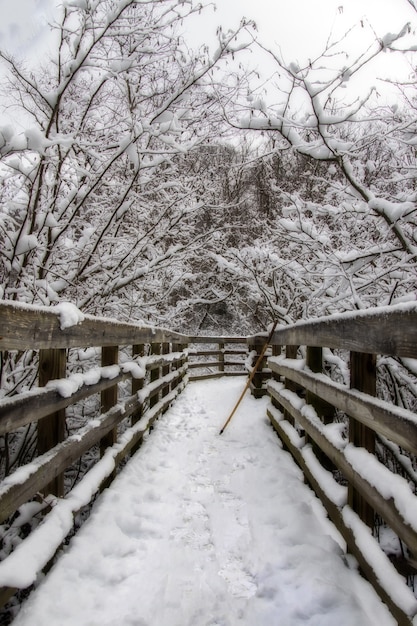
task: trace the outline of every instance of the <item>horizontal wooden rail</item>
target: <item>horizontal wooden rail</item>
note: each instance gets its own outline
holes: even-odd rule
[[[99,318],[87,315],[81,315],[79,321],[70,326],[66,327],[65,308],[53,307],[37,307],[6,301],[0,301],[0,350],[54,349],[61,348],[103,346],[119,346],[146,343],[172,342],[177,343],[188,343],[188,337],[184,335],[163,329],[124,323],[105,318]]]
[[[388,606],[399,624],[409,625],[416,609],[416,600],[412,592],[404,583],[387,556],[380,549],[376,541],[372,536],[370,530],[354,513],[346,504],[347,496],[347,488],[341,486],[333,478],[331,474],[320,466],[310,445],[306,445],[299,437],[296,430],[286,420],[282,420],[282,414],[271,406],[268,410],[268,417],[287,450],[290,452],[302,470],[308,482],[324,505],[330,518],[345,540],[350,552],[357,560],[363,574],[373,586],[381,598]],[[350,525],[345,521],[350,515]],[[392,598],[394,594],[396,598],[395,603]],[[363,539],[366,543],[366,547],[363,546]],[[352,516],[355,521],[352,525]]]
[[[361,568],[401,626],[411,626],[417,617],[417,600],[399,572],[408,571],[411,577],[417,574],[417,497],[411,489],[409,475],[402,476],[395,474],[376,457],[376,439],[399,456],[411,455],[410,467],[417,454],[417,417],[413,412],[376,397],[376,355],[417,359],[417,303],[351,313],[304,322],[276,330],[272,339],[274,355],[267,362],[273,378],[267,385],[271,401],[267,411],[270,420],[286,448],[301,467],[308,481],[325,506],[330,517],[345,539],[349,550],[357,558]],[[333,380],[324,371],[323,348],[350,351],[350,387]],[[405,558],[398,562],[400,569],[395,570],[396,556],[385,554],[371,535],[376,515],[394,532],[402,543]],[[264,335],[247,338],[250,345],[261,346]],[[345,425],[333,423],[336,410],[344,417]],[[283,347],[286,355],[280,355]]]
[[[171,375],[157,381],[157,386],[145,388],[141,398],[136,394],[130,397],[121,405],[117,405],[104,414],[96,418],[75,434],[71,436],[37,459],[33,469],[24,466],[15,471],[12,475],[4,479],[0,486],[0,523],[9,517],[19,506],[44,489],[51,479],[57,476],[89,449],[96,444],[119,423],[141,408],[148,397],[163,388],[166,384],[182,378],[187,368],[184,366]]]
[[[246,363],[248,353],[245,338],[238,337],[232,338],[231,344],[241,343],[245,344],[245,348],[238,349],[227,347],[229,342],[230,338],[208,337],[202,337],[200,342],[204,344],[202,348],[191,347],[188,351],[190,376],[191,381],[208,379],[228,375],[246,375],[247,371]],[[246,357],[241,359],[237,359],[238,356]]]
[[[291,397],[294,392],[284,389],[283,385],[272,382],[267,386],[271,395],[284,409],[288,411],[297,423],[301,425],[308,435],[343,474],[348,481],[354,484],[356,489],[371,503],[373,507],[408,546],[414,554],[417,554],[417,499],[412,503],[410,491],[410,516],[396,504],[395,494],[390,495],[390,499],[386,498],[386,489],[382,494],[375,482],[382,484],[390,471],[373,457],[367,459],[361,454],[356,463],[351,444],[347,444],[354,460],[350,459],[342,448],[338,448],[326,434],[326,427],[316,418],[311,416],[311,411],[305,411],[308,405],[302,400]],[[365,479],[360,463],[365,460],[372,466],[373,475]],[[403,481],[403,488],[408,489],[408,482],[397,476],[397,484]],[[293,403],[299,404],[298,409]]]
[[[366,575],[401,626],[410,626],[417,618],[417,600],[370,533],[376,514],[396,534],[404,546],[407,571],[417,573],[417,498],[409,487],[408,479],[395,474],[376,457],[376,436],[393,454],[417,456],[417,419],[415,414],[376,397],[376,356],[417,358],[417,303],[410,303],[311,320],[278,329],[271,335],[272,355],[256,375],[251,388],[255,397],[269,392],[268,417],[284,444],[299,465]],[[144,433],[167,408],[188,381],[249,373],[266,340],[267,333],[246,337],[214,336],[189,336],[167,330],[84,315],[68,304],[50,308],[0,302],[0,349],[7,355],[33,354],[32,366],[41,365],[40,386],[0,401],[0,434],[5,436],[30,425],[38,429],[38,455],[33,462],[17,469],[0,483],[0,523],[9,519],[21,505],[40,493],[48,499],[51,492],[60,496],[38,529],[44,533],[50,520],[66,505],[74,513],[87,503],[84,488],[78,497],[77,485],[67,493],[61,492],[64,471],[91,449],[100,449],[101,456],[80,484],[94,472],[98,475],[89,497],[108,484],[118,463],[137,450]],[[66,408],[99,393],[101,408],[93,420],[87,420],[67,438],[62,437]],[[102,348],[101,368],[95,361],[87,372],[65,376],[65,369],[68,348]],[[350,385],[334,381],[323,370],[323,349],[348,351],[350,360]],[[10,596],[14,588],[12,572],[24,551],[20,549],[0,563],[0,602]],[[346,425],[333,423],[337,410]],[[131,346],[132,358],[126,361],[126,350]],[[33,581],[38,573],[33,570],[27,580]],[[45,564],[52,556],[45,554]],[[124,389],[130,380],[131,390]]]
[[[37,428],[37,456],[32,461],[17,468],[0,482],[0,521],[7,525],[21,505],[37,497],[53,502],[53,496],[58,496],[51,511],[29,537],[44,533],[49,519],[57,514],[62,502],[68,502],[74,514],[114,477],[116,467],[127,455],[136,451],[144,433],[160,415],[164,413],[187,382],[188,363],[187,352],[188,338],[184,335],[162,329],[85,316],[70,304],[50,308],[36,307],[0,301],[0,348],[3,352],[3,369],[21,357],[27,358],[33,371],[39,366],[39,386],[0,400],[0,435],[14,436],[22,428]],[[22,558],[13,552],[0,563],[0,603],[6,601],[14,591],[13,577],[14,561]],[[78,486],[64,488],[64,472],[87,455],[89,460],[89,470],[81,480],[87,485],[80,498]],[[92,406],[97,405],[97,414],[83,422],[78,404],[95,395]],[[78,418],[70,423],[71,435],[65,436],[66,409],[73,405]],[[44,555],[45,566],[71,529],[71,521],[54,546],[51,552]],[[98,348],[82,359],[69,348],[84,349],[88,347]],[[69,367],[76,367],[76,373],[66,375],[67,359]],[[25,554],[25,540],[19,546],[18,554]],[[36,569],[28,578],[30,584],[38,574]],[[101,348],[101,364],[96,361]],[[125,386],[131,382],[131,395]],[[122,359],[120,346],[124,346]]]
[[[354,389],[348,389],[343,385],[335,382],[322,374],[315,374],[308,371],[302,371],[291,366],[291,360],[283,358],[271,359],[268,364],[273,372],[290,380],[310,391],[379,434],[384,436],[410,452],[417,455],[417,418],[415,414],[403,408],[397,407],[387,402],[372,397]]]
[[[302,345],[324,347],[335,349],[341,349],[363,353],[378,354],[415,358],[417,353],[417,303],[413,302],[389,307],[370,309],[320,318],[312,321],[300,322],[290,326],[277,329],[271,341],[272,345]],[[247,338],[249,344],[261,343],[265,341],[264,334]]]
[[[46,566],[72,528],[72,519],[70,515],[75,516],[83,506],[87,505],[91,499],[99,490],[113,470],[140,441],[156,419],[161,416],[182,389],[183,382],[176,389],[171,392],[151,409],[147,413],[143,418],[124,433],[120,438],[119,442],[107,449],[105,455],[94,467],[95,476],[91,478],[89,473],[81,481],[65,498],[57,500],[41,525],[35,529],[32,536],[36,539],[40,534],[40,542],[46,536],[49,526],[54,530],[48,540],[49,551],[39,555],[37,559],[27,558],[27,552],[31,552],[31,545],[26,552],[24,544],[21,544],[19,551],[12,553],[9,558],[0,563],[0,603],[5,604],[18,589],[7,581],[13,581],[15,572],[25,572],[26,586],[30,585],[35,581],[40,569]],[[56,533],[59,527],[61,532]]]

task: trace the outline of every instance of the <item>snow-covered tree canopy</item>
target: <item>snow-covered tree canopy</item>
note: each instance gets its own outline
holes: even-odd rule
[[[323,53],[303,66],[293,62],[285,63],[277,49],[267,50],[260,46],[275,63],[275,92],[270,85],[265,98],[251,92],[228,109],[228,120],[238,128],[251,129],[268,137],[277,154],[288,148],[298,155],[294,163],[298,176],[298,188],[279,181],[271,169],[269,194],[276,216],[267,237],[280,257],[279,263],[268,261],[269,278],[263,280],[264,287],[270,291],[272,283],[268,283],[275,269],[286,267],[288,272],[287,284],[298,281],[299,305],[291,308],[295,318],[346,309],[388,304],[406,298],[416,298],[417,225],[416,162],[417,103],[416,94],[416,34],[408,23],[397,33],[389,33],[379,39],[369,26],[361,22],[335,42],[330,37]],[[370,80],[369,67],[385,56],[397,57],[399,65],[410,67],[404,80],[379,81],[381,94]],[[361,34],[362,48],[354,54],[346,52]],[[304,164],[303,170],[297,167],[297,160]]]
[[[196,199],[196,178],[178,170],[178,157],[222,134],[218,102],[236,88],[238,79],[224,76],[222,61],[245,45],[238,36],[247,27],[243,21],[236,32],[218,32],[218,49],[211,55],[205,46],[196,53],[188,50],[180,34],[184,22],[204,8],[198,3],[163,0],[140,2],[133,0],[63,1],[60,22],[56,24],[56,53],[48,67],[31,73],[2,51],[0,55],[9,72],[9,98],[18,112],[23,113],[26,127],[22,133],[11,127],[0,128],[1,178],[1,297],[48,304],[63,298],[73,300],[84,309],[95,312],[109,310],[115,302],[131,299],[132,291],[144,299],[143,287],[154,293],[166,268],[207,245],[209,233],[195,233],[196,216],[204,205],[204,198]],[[216,98],[210,86],[212,80],[218,83]]]

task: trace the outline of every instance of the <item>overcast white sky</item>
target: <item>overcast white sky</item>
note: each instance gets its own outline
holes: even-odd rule
[[[194,21],[189,33],[190,45],[195,48],[204,43],[214,43],[216,27],[221,24],[224,29],[236,27],[242,16],[256,20],[259,39],[274,50],[279,48],[286,62],[297,61],[302,63],[318,54],[323,48],[330,33],[335,37],[342,34],[354,24],[359,25],[355,32],[355,41],[360,49],[372,35],[371,26],[378,37],[383,37],[386,33],[399,31],[408,21],[416,28],[417,14],[410,5],[410,0],[217,0],[217,11],[207,8],[199,20]],[[49,40],[47,22],[53,19],[55,9],[63,0],[0,0],[0,47],[29,61],[42,58],[46,53]],[[382,70],[397,73],[396,63],[401,63],[398,58],[388,54],[383,59]],[[410,35],[417,44],[417,34]],[[252,54],[252,62],[257,56]],[[266,64],[263,58],[260,63]]]
[[[224,27],[237,25],[242,15],[257,21],[260,37],[269,43],[279,44],[288,60],[294,60],[294,57],[311,56],[316,49],[320,48],[331,30],[338,34],[362,18],[369,21],[375,29],[378,36],[383,36],[386,32],[401,28],[405,22],[412,20],[416,22],[417,14],[413,12],[408,0],[217,0],[217,11],[206,10],[202,20],[201,30],[197,27],[192,37],[193,41],[204,43],[210,31],[214,32],[219,23]],[[47,37],[44,26],[47,20],[52,18],[54,7],[60,4],[62,0],[0,0],[0,46],[16,53],[29,57],[42,51]]]

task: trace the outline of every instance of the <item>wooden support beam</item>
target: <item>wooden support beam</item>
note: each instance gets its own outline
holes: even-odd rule
[[[161,346],[161,354],[165,355],[170,353],[171,351],[171,347],[170,343],[166,342],[164,342]],[[170,392],[171,390],[171,385],[167,385],[161,392],[161,397],[163,398],[167,396]],[[171,365],[169,364],[162,367],[162,376],[165,376],[169,374],[171,370]]]
[[[298,345],[286,345],[285,350],[285,355],[287,359],[297,359]],[[297,384],[291,380],[285,377],[285,388],[296,393],[297,389]],[[284,417],[294,426],[294,420],[291,414],[284,408]]]
[[[376,355],[354,352],[350,352],[350,387],[366,393],[371,396],[376,396]],[[375,434],[373,430],[351,418],[349,420],[349,439],[355,446],[364,448],[369,452],[375,454]],[[374,528],[375,513],[372,507],[357,491],[353,485],[349,483],[348,497],[349,505],[370,528]]]
[[[136,379],[132,377],[132,395],[136,394],[143,389],[145,378]],[[144,356],[144,352],[145,348],[144,344],[136,344],[132,346],[132,355],[135,359],[135,357]],[[131,421],[132,426],[140,420],[143,414],[143,407],[141,402],[139,408],[132,414]],[[135,444],[131,451],[132,455],[138,450],[140,446],[140,442]]]
[[[111,408],[117,404],[118,400],[118,388],[117,384],[106,389],[101,392],[101,412],[104,413],[108,412]],[[118,363],[118,346],[104,346],[102,349],[102,356],[101,363],[103,367],[113,365]],[[103,456],[107,447],[111,446],[117,441],[117,428],[113,428],[100,442],[100,456]]]
[[[219,372],[224,372],[225,370],[225,360],[224,351],[225,345],[224,343],[220,343],[218,344],[219,354]]]
[[[156,381],[160,378],[161,372],[161,367],[157,367],[152,369],[150,373],[150,382],[152,383]],[[161,343],[151,343],[151,355],[161,355]],[[149,403],[150,409],[157,404],[159,400],[160,392],[157,392],[150,397]]]
[[[39,420],[37,427],[37,446],[38,456],[48,451],[64,440],[65,434],[65,409],[61,409]],[[66,377],[66,349],[39,350],[39,386],[44,387],[49,381]],[[61,474],[53,479],[45,488],[45,494],[51,493],[62,498],[64,494],[64,475]]]

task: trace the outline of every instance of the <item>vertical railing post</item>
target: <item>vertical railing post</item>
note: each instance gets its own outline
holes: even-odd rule
[[[314,408],[318,416],[324,424],[328,424],[332,422],[335,414],[335,410],[333,406],[310,391],[307,390],[306,395],[306,402]],[[323,369],[323,351],[322,347],[317,347],[307,346],[306,353],[306,365],[313,373],[322,373]],[[332,469],[333,465],[326,455],[313,442],[313,448],[316,455],[323,465],[328,469]]]
[[[263,394],[262,386],[263,378],[262,370],[266,361],[266,357],[259,366],[251,381],[250,386],[251,394],[256,398],[260,398]],[[254,366],[260,356],[262,349],[262,344],[253,344],[249,346],[249,352],[256,351],[256,355],[252,362],[252,366]]]
[[[118,403],[118,386],[116,384],[101,392],[101,409],[102,413],[105,413]],[[113,365],[118,363],[118,346],[103,346],[102,348],[101,363],[103,367]],[[100,454],[102,457],[106,449],[106,448],[111,446],[117,441],[117,428],[114,428],[102,438],[100,442]]]
[[[188,355],[183,355],[185,356],[181,359],[180,366],[181,367],[182,367],[186,365],[188,361]],[[179,346],[181,351],[185,351],[189,346],[189,344],[186,344],[184,343]],[[188,366],[187,368],[181,379],[181,381],[182,381],[188,371]]]
[[[276,344],[272,345],[272,356],[274,357],[279,356],[281,355],[282,347],[281,345],[274,345]],[[280,404],[271,396],[270,398],[272,405],[276,408],[281,411],[283,411],[283,410]],[[280,382],[280,375],[274,372],[272,374],[272,379],[278,382]]]
[[[169,342],[163,342],[161,348],[161,353],[164,354],[169,354],[171,351],[171,346]],[[171,370],[171,365],[167,365],[162,367],[162,376],[168,375],[169,374]],[[169,394],[169,393],[171,389],[171,385],[169,384],[162,390],[161,395],[162,398]]]
[[[297,359],[298,346],[294,345],[287,345],[285,349],[285,358],[290,359]],[[295,382],[285,378],[285,388],[291,391],[296,392],[297,390],[297,386]],[[284,417],[288,422],[294,426],[294,419],[288,411],[284,409]]]
[[[180,344],[176,343],[172,343],[171,345],[171,349],[173,353],[181,352],[180,351]],[[173,390],[178,386],[179,382],[178,380],[174,380],[171,384],[171,390]],[[178,363],[172,364],[172,371],[178,370],[180,366],[180,363],[176,362]]]
[[[132,395],[136,394],[143,389],[145,378],[136,379],[132,377]],[[134,344],[132,347],[132,356],[137,357],[144,356],[144,344]],[[141,418],[143,413],[143,408],[141,404],[136,412],[132,415],[131,420],[132,425],[136,424]],[[131,453],[132,455],[138,450],[140,446],[140,441],[132,449]]]
[[[161,367],[156,367],[151,369],[150,376],[150,383],[157,381],[160,377],[160,373]],[[161,343],[151,343],[151,355],[161,355]],[[157,404],[159,400],[159,393],[160,392],[156,393],[150,398],[149,403],[150,409]]]
[[[220,343],[218,344],[219,354],[219,359],[218,357],[219,365],[219,372],[224,372],[225,370],[225,358],[224,351],[225,345],[224,343]]]
[[[51,414],[38,421],[37,429],[37,450],[39,455],[48,451],[63,440],[65,436],[65,408]],[[66,349],[46,349],[39,351],[39,385],[44,386],[51,380],[63,378],[66,376]],[[64,494],[64,475],[62,474],[52,480],[45,488],[45,493],[51,493],[62,498]]]
[[[372,396],[376,396],[376,355],[354,352],[350,352],[350,387],[368,394]],[[374,455],[375,452],[375,433],[369,428],[358,422],[351,417],[349,420],[349,440],[356,446],[364,448]],[[372,507],[356,490],[353,485],[349,484],[348,493],[348,501],[350,506],[369,527],[373,529],[375,515]]]

